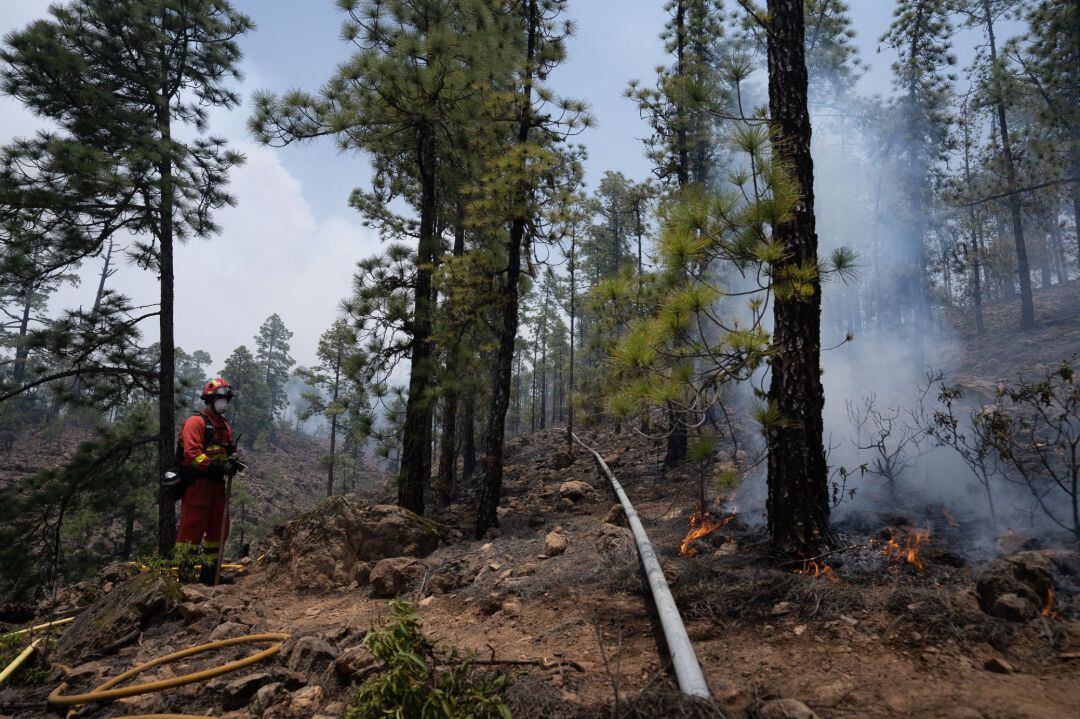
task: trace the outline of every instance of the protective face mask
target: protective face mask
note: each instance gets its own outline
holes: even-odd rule
[[[226,399],[216,399],[213,403],[213,410],[219,414],[224,414],[229,406],[229,401]]]

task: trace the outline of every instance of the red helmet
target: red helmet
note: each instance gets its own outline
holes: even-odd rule
[[[208,400],[214,397],[218,397],[233,398],[233,393],[232,388],[226,379],[219,377],[212,380],[205,385],[200,396],[204,400]]]

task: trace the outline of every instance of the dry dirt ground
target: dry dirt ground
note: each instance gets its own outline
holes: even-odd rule
[[[632,549],[618,542],[599,552],[596,537],[614,502],[587,454],[578,450],[570,467],[555,469],[553,458],[563,449],[562,432],[551,430],[511,442],[500,533],[486,542],[456,536],[423,561],[433,570],[459,562],[475,580],[448,594],[428,594],[430,573],[405,590],[418,603],[426,634],[441,645],[474,651],[483,658],[574,662],[581,668],[519,671],[506,699],[518,717],[611,716],[616,694],[620,716],[753,716],[763,700],[781,696],[800,700],[822,717],[1075,717],[1080,701],[1080,629],[1076,577],[1061,577],[1054,616],[1019,623],[995,619],[980,611],[972,589],[976,570],[943,545],[960,543],[962,517],[923,522],[936,531],[922,555],[923,571],[884,556],[881,541],[824,560],[834,578],[768,567],[755,544],[760,538],[737,520],[695,545],[696,557],[678,556],[695,492],[695,478],[679,474],[664,475],[656,466],[658,450],[627,430],[617,434],[609,429],[584,434],[604,452],[643,517],[684,614],[701,663],[717,699],[710,706],[677,706],[668,693],[673,687],[656,644],[648,602],[643,596]],[[322,594],[296,592],[270,567],[257,564],[235,584],[214,590],[223,617],[246,630],[320,634],[342,647],[356,646],[366,630],[388,611],[385,600],[371,598],[369,587],[351,586]],[[187,621],[177,618],[144,634],[138,646],[122,650],[112,671],[177,648],[206,641],[222,619]],[[211,692],[191,688],[162,695],[121,701],[96,715],[106,717],[145,711],[209,711],[221,716],[251,716],[248,708],[224,713]],[[319,701],[318,714],[339,716],[350,690],[338,683]],[[557,490],[567,480],[585,480],[598,488],[578,502],[564,501]],[[545,535],[558,530],[569,540],[563,555],[545,555]],[[462,505],[441,518],[466,530],[472,518]],[[876,533],[856,528],[840,535],[847,544],[867,543]],[[877,528],[900,521],[883,515]],[[47,716],[27,709],[17,716]]]

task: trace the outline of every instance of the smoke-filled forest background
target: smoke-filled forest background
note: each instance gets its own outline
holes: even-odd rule
[[[816,502],[825,518],[884,503],[943,502],[977,521],[988,541],[1009,527],[1047,538],[1080,538],[1074,331],[1080,256],[1080,3],[1036,0],[896,0],[881,27],[856,26],[855,11],[839,0],[804,2],[817,255],[797,261],[775,234],[807,201],[777,140],[764,24],[740,2],[670,0],[628,45],[657,45],[658,67],[611,81],[634,123],[605,125],[574,56],[574,14],[599,12],[562,1],[404,0],[380,4],[344,1],[318,43],[328,62],[288,86],[240,75],[242,53],[259,38],[260,3],[75,0],[9,32],[0,51],[1,89],[24,110],[0,157],[0,450],[6,458],[0,486],[0,592],[19,597],[80,577],[108,560],[169,551],[174,531],[173,508],[158,498],[157,476],[171,466],[176,427],[199,406],[197,388],[219,373],[238,390],[229,417],[255,470],[238,495],[249,542],[315,499],[396,479],[398,503],[421,514],[461,502],[474,505],[477,537],[497,525],[505,439],[547,428],[613,426],[655,442],[657,467],[700,474],[700,501],[732,496],[776,536],[778,517],[765,478],[779,476],[790,429],[773,375],[784,345],[821,358],[823,456]],[[337,213],[320,224],[306,205],[282,234],[273,188],[295,184],[278,157],[301,163],[315,151],[329,153],[327,176],[348,183],[314,202]],[[777,330],[774,309],[819,302],[820,326]],[[588,152],[596,135],[636,148],[625,170],[605,138],[599,160]],[[125,40],[144,44],[131,53],[118,40],[141,11],[158,18]],[[340,296],[323,299],[346,267],[353,277]],[[888,56],[888,88],[867,90],[868,62],[881,85]],[[221,251],[236,228],[248,254]],[[807,551],[807,535],[778,548]]]

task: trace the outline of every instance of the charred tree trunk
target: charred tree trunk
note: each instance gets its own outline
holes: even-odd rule
[[[539,394],[540,392],[539,427],[541,430],[546,428],[547,406],[547,396],[548,392],[547,383],[547,357],[546,334],[542,336],[541,357],[541,368]]]
[[[972,230],[971,273],[972,277],[974,306],[975,307],[976,333],[982,336],[985,332],[985,328],[982,303],[981,262],[982,248],[981,229],[974,203],[968,203],[968,215]],[[964,163],[965,183],[969,197],[973,191],[970,164],[970,133],[968,124],[965,117],[964,128]]]
[[[829,500],[826,462],[823,441],[823,418],[824,394],[821,382],[820,343],[821,281],[814,279],[810,298],[775,298],[772,374],[767,398],[780,417],[766,428],[768,447],[768,527],[773,550],[786,555],[811,556],[829,542]],[[817,239],[815,225],[810,121],[807,106],[808,81],[805,60],[803,3],[799,0],[768,0],[767,43],[770,113],[773,124],[772,147],[775,157],[787,166],[797,182],[801,197],[790,220],[774,226],[774,238],[788,249],[789,255],[775,268],[782,271],[784,265],[811,266],[817,265]]]
[[[571,234],[571,246],[568,261],[569,285],[569,355],[567,405],[567,450],[572,453],[573,449],[574,414],[575,370],[575,347],[576,297],[576,235]]]
[[[1018,190],[1017,174],[1012,150],[1004,100],[999,81],[995,76],[993,84],[998,125],[1000,135],[1002,156],[1005,167],[1008,194],[1008,206],[1011,219],[1020,285],[1021,315],[1020,329],[1032,329],[1035,323],[1029,262],[1025,240],[1022,212],[1021,194]],[[995,32],[991,9],[990,0],[983,0],[983,7],[988,36],[992,71],[996,76],[998,61]]]
[[[450,504],[456,491],[456,482],[458,409],[460,393],[458,386],[462,376],[459,341],[455,340],[448,349],[446,367],[447,387],[445,392],[439,460],[435,490],[434,494],[437,502],[444,507]],[[461,257],[465,250],[465,210],[463,201],[459,198],[456,205],[455,238],[453,252],[453,257]]]
[[[33,282],[27,282],[24,287],[24,298],[17,339],[13,370],[13,379],[15,386],[21,386],[25,378],[26,366],[29,353],[29,348],[26,342],[35,292]]]
[[[336,441],[338,421],[338,415],[336,411],[331,415],[330,428],[330,461],[328,469],[327,486],[327,498],[333,496],[334,476],[336,461]],[[331,403],[336,405],[339,396],[340,386],[340,373],[343,360],[343,351],[339,341],[335,359],[333,393],[332,391]]]
[[[432,270],[438,243],[435,228],[435,219],[437,211],[435,153],[434,140],[431,128],[425,125],[420,127],[418,135],[418,167],[421,183],[421,205],[414,308],[410,377],[402,451],[398,498],[398,505],[422,515],[424,511],[424,491],[430,477],[432,426],[432,412],[431,399],[428,395],[432,372],[432,295],[433,283]]]
[[[491,389],[489,420],[484,439],[483,480],[481,484],[475,536],[483,537],[489,527],[498,527],[497,508],[501,493],[506,414],[508,407],[519,318],[519,287],[522,249],[526,228],[526,210],[530,188],[521,180],[515,191],[515,211],[508,241],[507,264],[501,306],[501,319],[495,381]],[[533,115],[533,77],[539,27],[542,20],[537,0],[529,0],[524,6],[526,38],[525,68],[521,91],[517,141],[520,146],[526,145],[535,119]]]
[[[130,559],[132,554],[134,538],[134,530],[136,515],[136,508],[134,504],[128,504],[124,509],[124,531],[123,542],[120,553],[120,558],[125,561]]]
[[[174,186],[172,172],[171,120],[167,76],[168,60],[164,46],[161,50],[162,86],[157,99],[157,117],[159,136],[158,170],[159,174],[160,212],[158,232],[160,287],[159,341],[160,351],[158,386],[159,416],[158,477],[162,477],[173,465],[175,440],[174,379],[175,354],[174,333],[174,291],[173,238]],[[166,557],[171,553],[176,535],[175,503],[159,482],[157,542],[159,554]]]
[[[462,452],[463,460],[462,479],[466,482],[472,479],[476,466],[477,461],[475,435],[475,394],[471,392],[466,395],[464,406],[464,417],[462,422],[464,434],[463,448]]]

